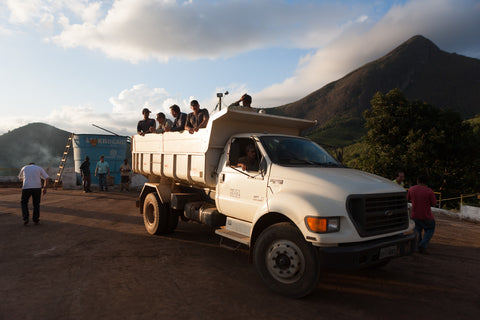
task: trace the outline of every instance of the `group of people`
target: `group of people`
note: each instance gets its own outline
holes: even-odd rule
[[[209,119],[209,113],[207,109],[201,109],[198,100],[191,100],[190,105],[192,112],[188,114],[181,112],[180,107],[175,104],[170,107],[170,112],[174,120],[172,121],[166,118],[166,115],[162,112],[156,113],[156,120],[150,118],[151,111],[147,108],[142,109],[143,119],[138,122],[137,127],[137,133],[143,136],[150,133],[159,133],[181,131],[187,131],[191,134],[198,132],[198,130],[207,126]],[[231,104],[228,108],[235,108],[239,107],[243,110],[252,111],[256,111],[251,107],[252,97],[245,93],[239,100]],[[156,121],[159,122],[157,127]],[[241,102],[243,106],[239,106]]]
[[[419,175],[417,179],[417,184],[407,190],[407,200],[411,202],[412,205],[411,210],[411,217],[415,223],[415,231],[418,236],[418,252],[424,254],[428,254],[427,247],[434,234],[436,223],[430,207],[436,206],[437,201],[433,190],[427,186],[427,179],[425,175]],[[392,181],[403,187],[404,187],[405,173],[402,171],[398,171],[396,178]]]
[[[180,107],[175,104],[170,107],[170,112],[174,119],[173,122],[166,118],[165,114],[161,112],[156,114],[156,120],[158,123],[158,128],[154,119],[149,118],[151,111],[147,108],[143,108],[142,113],[144,118],[138,122],[137,129],[137,133],[143,136],[149,133],[159,133],[181,131],[185,130],[192,134],[200,129],[206,127],[209,119],[209,113],[207,109],[201,109],[197,100],[192,100],[190,104],[191,106],[192,112],[188,114],[181,112]]]
[[[100,191],[108,191],[107,177],[110,176],[110,172],[109,163],[105,161],[105,157],[102,155],[96,165],[94,175],[98,177],[99,181]],[[90,188],[91,184],[90,159],[86,156],[80,167],[83,183],[83,188],[85,193],[92,192]],[[126,190],[127,191],[129,190],[130,176],[132,170],[128,163],[128,159],[124,159],[124,163],[120,166],[121,180],[121,186],[120,191]]]
[[[47,191],[49,175],[42,167],[38,166],[33,163],[29,164],[21,168],[18,177],[22,182],[22,190],[21,201],[22,217],[25,225],[29,225],[29,212],[28,203],[30,198],[32,198],[33,206],[33,212],[32,219],[35,225],[40,224],[40,206],[41,194],[45,195]],[[96,165],[94,175],[98,177],[101,191],[108,191],[107,177],[110,173],[109,165],[104,156],[102,155]],[[86,156],[80,167],[83,183],[83,188],[85,193],[92,192],[90,188],[91,184],[90,159]],[[126,158],[120,167],[121,177],[121,191],[125,190],[129,191],[129,181],[131,169]]]

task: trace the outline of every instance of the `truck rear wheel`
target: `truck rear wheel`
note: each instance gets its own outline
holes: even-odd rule
[[[269,227],[261,233],[254,246],[254,265],[260,277],[267,286],[272,290],[283,295],[295,298],[300,298],[309,294],[317,287],[320,276],[320,261],[318,251],[309,243],[305,241],[303,235],[293,224],[285,222],[276,224]]]
[[[164,233],[167,231],[168,223],[168,216],[169,210],[165,205],[161,204],[158,198],[155,193],[149,193],[144,200],[143,211],[144,224],[146,229],[149,234],[156,235]]]

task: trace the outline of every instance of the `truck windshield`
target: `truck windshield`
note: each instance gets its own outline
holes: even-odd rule
[[[260,136],[260,140],[265,148],[268,155],[273,162],[280,165],[297,166],[312,166],[335,167],[342,167],[342,165],[333,158],[330,154],[317,144],[307,139],[298,137],[278,136]]]

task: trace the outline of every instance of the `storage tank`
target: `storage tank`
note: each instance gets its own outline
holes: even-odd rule
[[[73,138],[74,163],[75,171],[80,174],[80,167],[86,156],[89,156],[90,160],[90,167],[92,179],[92,184],[98,184],[98,177],[94,176],[96,165],[99,160],[101,155],[105,156],[105,160],[109,165],[110,174],[114,179],[114,184],[120,184],[120,166],[127,157],[127,144],[128,137],[111,135],[87,134],[75,134]]]

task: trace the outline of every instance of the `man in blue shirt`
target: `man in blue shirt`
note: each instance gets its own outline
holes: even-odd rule
[[[100,161],[98,161],[96,166],[95,173],[95,177],[98,174],[99,183],[100,187],[100,191],[108,191],[107,181],[107,177],[110,173],[109,168],[109,164],[104,159],[104,155],[100,156]]]

